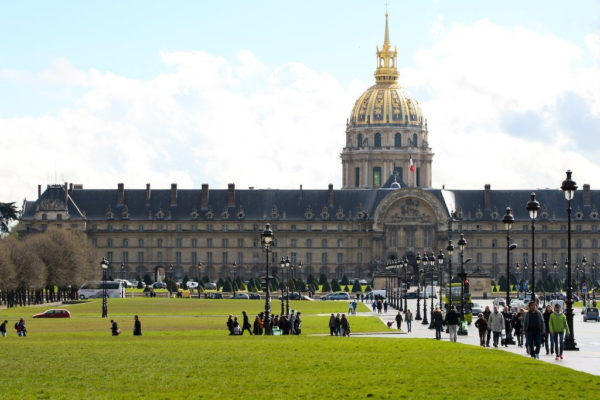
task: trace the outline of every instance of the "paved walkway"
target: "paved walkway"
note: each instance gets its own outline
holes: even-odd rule
[[[580,351],[564,351],[564,360],[556,361],[553,355],[546,355],[543,347],[540,352],[540,361],[558,364],[566,367],[596,375],[600,375],[600,323],[592,322],[583,322],[580,310],[576,308],[574,319],[575,338]],[[398,335],[388,334],[373,334],[355,335],[363,337],[412,338],[435,338],[435,331],[428,329],[428,325],[423,325],[421,321],[413,321],[412,332]],[[479,346],[479,339],[477,329],[470,324],[467,336],[458,336],[458,342],[470,345]],[[384,323],[391,321],[395,323],[396,309],[388,309],[387,313],[378,314],[371,312],[356,313],[361,316],[379,316]],[[524,347],[519,347],[515,345],[509,345],[508,347],[488,348],[489,351],[507,351],[529,357]],[[416,300],[408,300],[408,307],[416,317]],[[482,306],[491,305],[491,301],[478,301]],[[443,331],[441,340],[449,340],[449,336]],[[406,323],[402,322],[402,330],[406,331]],[[429,301],[426,308],[429,312]],[[420,306],[422,311],[423,303],[421,302]]]

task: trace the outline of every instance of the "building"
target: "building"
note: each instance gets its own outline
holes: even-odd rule
[[[273,270],[282,256],[289,256],[293,263],[303,262],[302,276],[325,274],[330,278],[367,278],[382,270],[390,259],[408,257],[411,275],[415,273],[416,253],[436,253],[463,232],[468,242],[464,257],[473,258],[467,269],[489,272],[493,278],[506,273],[506,234],[502,221],[507,206],[513,207],[515,220],[512,236],[518,247],[512,254],[513,262],[532,262],[531,221],[525,206],[530,198],[530,190],[493,190],[489,184],[480,190],[452,190],[431,188],[433,152],[429,146],[427,124],[419,105],[398,83],[397,49],[391,49],[386,15],[384,46],[377,50],[376,83],[360,96],[351,112],[346,131],[346,144],[341,153],[343,176],[342,189],[326,188],[319,190],[294,189],[238,190],[233,183],[226,189],[212,189],[205,183],[201,189],[181,190],[173,183],[170,189],[126,189],[121,182],[113,189],[90,190],[73,184],[38,186],[38,199],[24,202],[18,230],[22,236],[52,228],[83,230],[98,251],[98,260],[105,255],[111,262],[111,276],[132,278],[149,273],[159,278],[168,273],[178,278],[208,275],[211,280],[232,274],[232,263],[237,263],[237,273],[245,279],[264,275],[265,256],[260,245],[260,234],[269,221],[274,231]],[[541,207],[536,224],[536,261],[541,274],[563,275],[567,254],[566,231],[566,201],[558,186],[561,177],[557,177],[557,189],[535,190]],[[598,262],[599,192],[584,184],[573,200],[573,265],[586,255],[590,264]]]

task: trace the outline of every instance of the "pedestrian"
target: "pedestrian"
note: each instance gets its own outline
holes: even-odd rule
[[[262,312],[258,314],[258,335],[262,335],[263,334],[264,324],[264,315]]]
[[[510,332],[512,332],[512,315],[508,306],[504,307],[504,308],[502,313],[504,321],[505,337],[503,344],[506,347],[508,347],[508,337]]]
[[[478,318],[474,325],[478,328],[479,335],[480,341],[480,346],[485,347],[486,347],[486,337],[488,328],[488,324],[487,321],[484,316],[483,313],[479,313]]]
[[[7,320],[3,320],[5,321],[1,324],[0,325],[0,334],[3,336],[1,337],[6,337],[6,327],[8,322]]]
[[[352,301],[350,301],[348,307],[348,314],[352,314],[353,310]]]
[[[330,319],[329,322],[330,336],[334,336],[335,334],[337,337],[336,324],[336,319],[334,313],[331,313]]]
[[[259,335],[259,318],[258,314],[255,318],[255,320],[253,322],[253,334],[255,335]]]
[[[372,312],[375,312],[377,307],[377,306],[376,302],[372,302]]]
[[[117,322],[113,320],[111,320],[111,330],[112,336],[118,336],[121,332],[120,328],[118,326]]]
[[[407,332],[411,332],[413,316],[412,317],[412,312],[409,310],[406,311],[406,316]]]
[[[545,333],[543,334],[542,343],[546,350],[546,355],[550,354],[550,350],[553,354],[554,347],[552,343],[553,335],[550,334],[549,329],[546,329]],[[549,317],[553,314],[552,307],[549,303],[545,309],[543,315],[545,327],[549,327]],[[550,346],[548,344],[550,338]]]
[[[553,337],[551,344],[553,346],[553,350],[555,350],[555,360],[563,359],[564,338],[565,332],[568,336],[570,333],[569,328],[567,323],[566,316],[561,312],[561,308],[559,304],[555,304],[555,308],[554,311],[549,318],[549,322],[548,329]]]
[[[523,347],[523,335],[522,331],[524,311],[523,309],[519,309],[519,312],[513,314],[512,325],[514,329],[514,334],[517,338],[517,343],[519,347]]]
[[[342,336],[343,334],[343,330],[342,330],[340,314],[338,313],[335,318],[335,324],[336,332],[336,336]]]
[[[488,319],[488,325],[492,332],[493,336],[493,345],[496,349],[498,347],[498,343],[501,335],[502,330],[504,327],[504,319],[501,313],[499,313],[497,306],[494,306],[494,311],[490,315]]]
[[[378,299],[376,305],[377,303],[377,308],[378,314],[381,314],[383,306],[382,300],[380,299]]]
[[[294,310],[291,310],[291,312],[289,320],[289,330],[291,335],[295,334],[295,329],[294,331],[295,325],[295,321],[296,317],[295,312]]]
[[[134,317],[134,326],[133,335],[136,336],[142,336],[141,323],[137,314]]]
[[[296,316],[294,323],[294,334],[296,335],[300,335],[301,333],[301,316],[300,318],[301,312],[297,311]]]
[[[459,315],[454,305],[446,314],[445,321],[444,321],[448,328],[450,339],[450,341],[455,342],[457,341],[457,335],[459,319]]]
[[[356,300],[355,299],[352,303],[352,311],[353,315],[356,315],[357,304],[358,304]]]
[[[403,320],[402,316],[400,311],[399,310],[395,318],[396,324],[397,325],[397,329],[400,330],[401,328],[401,324]]]
[[[250,335],[254,335],[253,334],[251,330],[252,327],[249,322],[249,319],[245,311],[242,311],[243,317],[243,321],[242,328],[240,334],[240,335],[244,335],[243,334],[246,329],[248,331]]]
[[[542,314],[537,308],[535,301],[531,300],[529,304],[529,310],[525,315],[523,327],[526,337],[526,346],[528,347],[529,353],[532,358],[539,359],[539,354],[542,334],[546,331]]]
[[[15,323],[15,328],[18,336],[20,337],[24,337],[27,335],[27,331],[24,318],[20,318],[18,322]]]
[[[384,313],[387,313],[388,308],[388,304],[387,300],[384,300],[383,305]]]
[[[491,329],[489,322],[489,317],[491,313],[489,306],[486,306],[484,312],[483,310],[484,317],[488,323],[488,330],[486,333],[486,347],[490,347]]]
[[[347,319],[345,314],[342,314],[341,320],[340,321],[342,333],[342,336],[350,336],[350,325],[348,320]]]
[[[440,308],[436,307],[431,317],[433,326],[435,329],[435,336],[436,340],[441,340],[441,333],[443,328],[443,324],[444,322],[442,313]]]
[[[229,335],[233,335],[233,316],[231,315],[229,315],[227,322],[227,327],[229,331]]]

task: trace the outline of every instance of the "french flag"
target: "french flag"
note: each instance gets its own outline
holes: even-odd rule
[[[414,173],[415,168],[413,163],[412,156],[413,155],[410,155],[409,166],[410,172],[413,173]]]

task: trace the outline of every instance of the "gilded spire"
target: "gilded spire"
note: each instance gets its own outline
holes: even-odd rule
[[[377,67],[375,72],[376,82],[379,83],[393,83],[397,80],[399,75],[396,64],[397,52],[397,48],[392,50],[389,38],[388,18],[388,14],[386,11],[385,18],[386,18],[385,25],[385,32],[384,41],[381,51],[377,46]]]

